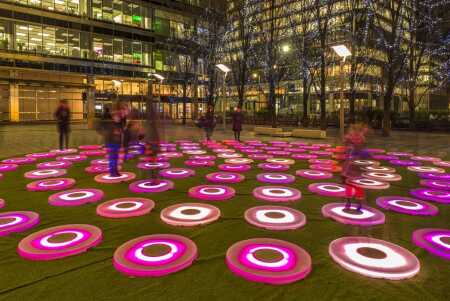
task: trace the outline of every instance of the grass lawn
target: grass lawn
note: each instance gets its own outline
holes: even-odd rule
[[[413,244],[411,237],[414,230],[421,228],[450,228],[450,206],[436,204],[441,213],[434,217],[418,217],[382,210],[386,216],[386,224],[368,228],[364,228],[340,224],[322,216],[321,206],[335,199],[314,195],[307,190],[308,184],[316,182],[297,177],[296,183],[289,185],[302,191],[303,196],[300,201],[283,205],[298,209],[307,216],[307,225],[297,230],[276,232],[260,229],[246,223],[243,217],[244,211],[251,207],[270,203],[255,200],[251,195],[253,188],[264,185],[256,181],[256,175],[261,172],[254,163],[251,171],[244,173],[247,179],[239,184],[228,184],[236,189],[237,195],[231,200],[212,203],[220,208],[222,215],[219,220],[209,225],[190,228],[178,228],[161,222],[159,215],[162,209],[173,204],[187,202],[202,202],[188,197],[186,192],[190,187],[206,183],[205,175],[218,168],[198,168],[194,178],[174,180],[175,189],[167,192],[151,194],[135,194],[128,190],[128,183],[118,184],[101,184],[94,181],[93,176],[83,172],[89,161],[73,164],[66,177],[77,179],[76,188],[99,188],[105,192],[104,201],[122,197],[140,196],[154,200],[156,205],[151,213],[144,216],[125,219],[108,219],[96,215],[96,203],[75,207],[52,207],[46,202],[51,192],[28,192],[24,187],[31,181],[23,177],[24,172],[35,169],[35,164],[20,167],[17,171],[5,173],[0,183],[0,197],[6,200],[6,206],[0,212],[23,210],[35,211],[40,214],[41,223],[33,229],[0,237],[0,300],[237,300],[432,300],[450,300],[450,262],[432,255]],[[263,237],[276,238],[298,244],[312,256],[313,270],[306,279],[288,285],[274,286],[251,282],[232,274],[225,264],[225,254],[229,246],[240,240]],[[336,264],[328,254],[328,245],[333,239],[352,235],[370,236],[397,244],[413,252],[421,262],[421,272],[410,280],[392,281],[373,279],[345,270]],[[112,264],[112,257],[116,248],[128,240],[144,235],[172,233],[189,237],[197,244],[199,256],[192,266],[180,272],[159,278],[130,278],[115,270]],[[54,226],[74,223],[92,224],[102,229],[104,238],[98,246],[85,253],[63,259],[45,262],[23,260],[15,251],[20,240],[35,231]],[[397,195],[408,196],[410,188],[418,187],[418,176],[402,167],[396,167],[404,180],[392,183],[391,189],[368,193],[368,205],[375,207],[375,198],[381,195]],[[146,173],[136,168],[137,159],[126,162],[123,170],[137,173],[137,180],[145,178]],[[298,161],[285,173],[295,174],[295,170],[307,168],[307,161]],[[187,156],[171,160],[172,167],[183,167]],[[324,181],[339,182],[339,177]],[[222,163],[224,159],[217,158],[216,165]]]

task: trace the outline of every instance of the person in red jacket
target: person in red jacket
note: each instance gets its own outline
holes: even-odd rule
[[[236,141],[240,141],[240,134],[242,130],[242,125],[244,121],[244,117],[240,107],[236,107],[235,110],[232,115],[232,129],[234,133],[234,137]]]

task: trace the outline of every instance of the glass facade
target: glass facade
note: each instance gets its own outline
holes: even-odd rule
[[[86,15],[86,6],[87,0],[5,0],[8,2],[18,3],[19,4],[36,7],[42,9],[59,12],[75,15]]]
[[[138,27],[146,29],[151,29],[152,21],[151,23],[152,11],[149,5],[140,1],[138,2],[134,2],[122,0],[92,0],[91,9],[92,9],[91,14],[92,18],[126,25]]]

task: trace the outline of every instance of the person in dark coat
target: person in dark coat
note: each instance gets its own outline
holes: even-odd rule
[[[59,146],[60,150],[67,149],[69,144],[70,121],[70,110],[68,104],[66,100],[61,100],[54,114],[54,116],[57,122],[57,126],[59,135]]]
[[[240,107],[236,107],[235,110],[232,115],[232,129],[234,133],[234,137],[236,141],[240,141],[240,134],[242,130],[242,126],[244,119],[244,117]]]
[[[208,106],[207,111],[201,120],[201,125],[204,129],[205,130],[206,138],[207,141],[210,141],[215,127],[216,126],[216,122],[214,114],[213,108],[210,104],[210,106]]]

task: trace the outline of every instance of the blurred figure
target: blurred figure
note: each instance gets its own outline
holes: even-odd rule
[[[244,119],[244,117],[240,107],[236,107],[232,115],[232,129],[234,133],[234,136],[235,140],[240,142],[240,134],[242,130],[242,126]]]
[[[368,128],[364,123],[352,124],[347,134],[345,135],[344,140],[347,150],[346,158],[342,169],[342,182],[348,186],[348,190],[346,193],[346,208],[351,209],[352,198],[354,197],[358,204],[357,210],[360,211],[362,207],[362,204],[365,198],[365,194],[362,188],[350,185],[346,183],[347,179],[360,177],[362,172],[358,165],[353,164],[353,161],[367,158],[369,154],[365,151],[366,141],[368,132]]]
[[[68,104],[66,100],[61,100],[54,114],[55,119],[57,120],[57,124],[59,136],[59,146],[60,150],[67,149],[68,149],[69,142],[70,122],[70,110]]]
[[[200,119],[199,123],[200,127],[204,129],[206,136],[206,140],[210,142],[215,126],[216,126],[216,122],[214,114],[213,106],[208,104],[207,111]]]
[[[138,144],[139,140],[140,140],[141,130],[141,125],[138,119],[138,115],[139,115],[138,111],[135,109],[130,112],[129,116],[129,120],[127,120],[126,127],[125,125],[123,136],[123,145],[125,153],[124,160],[125,158],[125,160],[129,158],[128,154],[129,148],[131,145]]]
[[[153,102],[150,98],[146,104],[147,109],[146,116],[146,121],[145,126],[146,130],[145,137],[146,145],[145,154],[150,158],[150,162],[157,162],[160,149],[160,132],[161,126],[158,109],[158,104]],[[156,185],[159,183],[158,174],[158,169],[150,169],[150,178],[153,184]]]

